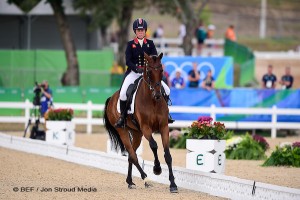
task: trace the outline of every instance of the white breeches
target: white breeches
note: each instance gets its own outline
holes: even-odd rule
[[[142,74],[134,73],[136,72],[131,71],[126,77],[123,83],[122,87],[120,91],[120,100],[125,101],[127,100],[126,92],[130,84],[133,84],[135,80],[139,78]],[[164,81],[161,81],[162,86],[163,86],[165,91],[167,95],[170,95],[170,90],[168,86],[166,85]]]

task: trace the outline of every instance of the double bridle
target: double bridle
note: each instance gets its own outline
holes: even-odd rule
[[[152,80],[150,79],[149,68],[151,68],[151,69],[156,71],[161,70],[162,70],[162,66],[161,64],[158,66],[153,66],[155,67],[150,66],[149,67],[147,63],[146,66],[146,80],[144,75],[143,78],[142,78],[147,85],[150,90],[150,91],[154,92],[155,88],[156,87],[160,86],[161,82],[161,80],[158,82],[154,83],[154,88],[151,83],[152,83]],[[161,96],[161,92],[160,90],[160,94]]]

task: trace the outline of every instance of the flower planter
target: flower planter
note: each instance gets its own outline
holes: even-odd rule
[[[75,126],[74,122],[70,121],[46,121],[46,130],[47,128],[46,135],[46,142],[58,144],[70,145],[74,145],[75,141],[75,130],[74,132]]]
[[[187,139],[186,142],[186,148],[188,151],[186,157],[186,168],[189,169],[201,171],[205,172],[218,173],[224,173],[225,169],[225,152],[224,154],[226,144],[226,140],[218,140],[196,139]]]

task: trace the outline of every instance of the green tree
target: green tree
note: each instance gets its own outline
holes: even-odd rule
[[[195,31],[200,21],[200,18],[196,16],[201,16],[202,11],[209,1],[210,0],[203,0],[199,1],[193,0],[154,0],[154,4],[159,10],[161,14],[169,14],[177,17],[181,23],[182,22],[186,27],[186,35],[183,41],[183,48],[186,56],[187,55],[191,55],[193,47],[192,43],[192,39],[194,36]]]
[[[82,0],[74,0],[74,8],[80,10],[81,13],[87,15],[91,15],[92,22],[91,23],[91,29],[100,28],[102,35],[102,37],[106,38],[106,31],[107,27],[111,24],[114,19],[116,19],[119,29],[117,37],[118,37],[118,53],[116,56],[117,61],[121,66],[125,67],[125,59],[124,54],[128,40],[130,27],[131,27],[132,14],[134,9],[139,9],[146,6],[150,4],[149,0],[145,1],[131,0],[88,0],[90,1]],[[106,41],[103,38],[102,41]]]
[[[66,15],[65,14],[63,6],[63,1],[61,0],[47,0],[47,1],[50,5],[54,13],[63,44],[67,62],[67,69],[64,73],[62,79],[62,84],[65,85],[79,85],[79,66],[76,52],[76,48],[72,38],[71,32],[69,26]],[[8,3],[13,3],[19,7],[23,12],[27,13],[36,5],[41,1],[39,0],[8,0]]]
[[[100,29],[101,37],[101,41],[100,48],[109,44],[109,42],[107,39],[107,29],[111,24],[113,20],[116,16],[118,11],[118,5],[119,1],[117,0],[109,0],[111,1],[103,0],[88,0],[90,1],[82,0],[73,0],[73,5],[74,9],[79,10],[82,16],[88,18],[90,21],[90,25],[89,29],[91,30]]]

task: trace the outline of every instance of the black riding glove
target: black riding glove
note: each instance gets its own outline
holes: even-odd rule
[[[137,71],[135,72],[140,74],[144,72],[144,69],[142,68],[138,68],[135,70]]]

